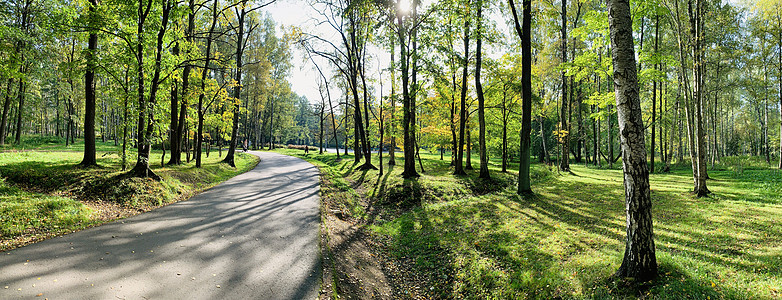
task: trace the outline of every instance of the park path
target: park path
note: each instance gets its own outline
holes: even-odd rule
[[[261,161],[255,169],[235,177],[186,201],[177,203],[140,215],[27,246],[0,254],[0,299],[273,299],[317,299],[321,272],[318,242],[319,210],[319,173],[316,167],[298,158],[267,152],[250,152],[261,157]]]

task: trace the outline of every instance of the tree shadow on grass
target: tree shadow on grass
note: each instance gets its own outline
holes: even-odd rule
[[[775,257],[755,248],[760,245],[780,245],[775,238],[782,235],[782,231],[769,226],[765,220],[746,220],[749,216],[736,214],[724,209],[711,215],[698,210],[712,210],[702,199],[682,198],[677,192],[653,192],[654,211],[657,255],[660,266],[660,277],[652,282],[638,284],[619,281],[606,275],[596,277],[595,274],[605,273],[606,264],[581,264],[577,277],[584,294],[596,298],[622,298],[645,297],[650,294],[657,298],[677,299],[699,297],[739,299],[758,296],[759,291],[745,291],[719,285],[720,276],[705,278],[705,274],[721,272],[725,269],[752,277],[758,275],[762,278],[774,278],[782,268],[782,263]],[[618,263],[621,259],[621,249],[624,242],[623,225],[619,221],[624,212],[622,196],[607,192],[618,188],[611,184],[592,184],[589,188],[578,182],[556,182],[555,195],[571,194],[571,197],[554,197],[540,196],[519,201],[522,208],[530,208],[537,214],[574,229],[574,240],[569,242],[578,249],[579,242],[593,248],[604,246],[587,243],[575,233],[581,232],[610,241],[616,241],[615,246],[607,245],[617,250],[601,254]],[[604,191],[596,195],[594,191]],[[697,268],[707,268],[699,272]]]
[[[398,233],[387,246],[389,253],[402,263],[398,265],[401,276],[393,277],[396,294],[401,295],[417,294],[437,299],[445,299],[452,298],[451,294],[454,289],[454,282],[456,274],[453,268],[454,256],[438,234],[434,224],[430,223],[430,218],[426,210],[417,208],[393,221]],[[417,181],[411,180],[405,184],[415,185]]]
[[[509,174],[498,172],[492,172],[490,178],[486,179],[478,177],[478,173],[474,172],[468,172],[468,175],[464,176],[455,176],[455,177],[459,183],[465,186],[475,195],[483,195],[496,192],[503,190],[516,183],[516,176]]]
[[[59,190],[94,176],[102,175],[111,172],[102,168],[80,168],[68,162],[23,161],[14,163],[6,164],[0,167],[0,174],[9,182],[18,185],[23,188],[47,193]]]
[[[671,261],[658,259],[658,277],[648,282],[637,282],[613,277],[596,279],[589,276],[591,272],[599,272],[593,267],[586,267],[586,272],[579,274],[579,279],[584,283],[582,286],[583,290],[588,291],[585,296],[598,299],[631,299],[635,298],[642,299],[649,297],[656,299],[745,299],[747,296],[731,288],[715,284],[716,280],[704,280],[692,277],[687,270]]]

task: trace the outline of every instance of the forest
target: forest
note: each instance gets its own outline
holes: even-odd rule
[[[191,197],[237,175],[263,167],[269,152],[302,158],[320,169],[320,245],[323,268],[320,298],[545,298],[775,299],[782,296],[782,230],[777,219],[782,210],[782,0],[540,0],[136,0],[4,0],[0,2],[0,208],[3,251],[155,209]],[[306,70],[306,83],[292,81]],[[274,13],[292,7],[298,15]]]

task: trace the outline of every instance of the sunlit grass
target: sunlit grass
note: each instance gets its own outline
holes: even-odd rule
[[[670,173],[650,175],[651,183],[659,276],[655,281],[635,286],[611,278],[621,262],[624,249],[624,195],[621,169],[598,169],[572,164],[572,174],[559,174],[544,165],[532,165],[534,197],[520,198],[515,194],[515,172],[499,173],[497,160],[492,165],[494,180],[487,182],[477,179],[477,170],[464,177],[453,177],[447,160],[439,161],[439,154],[422,154],[425,172],[419,180],[401,180],[401,158],[391,172],[379,177],[377,171],[353,171],[352,155],[337,163],[331,154],[308,154],[305,159],[322,161],[321,166],[342,170],[329,176],[342,176],[355,184],[354,188],[363,192],[365,197],[380,196],[381,214],[371,225],[372,231],[389,238],[390,253],[397,259],[414,262],[416,272],[431,286],[422,289],[432,297],[451,298],[540,299],[565,298],[761,299],[779,298],[782,285],[782,227],[779,218],[782,214],[782,175],[748,158],[740,169],[724,165],[710,172],[709,188],[714,192],[709,198],[696,199],[690,194],[692,179],[690,169],[676,168]],[[299,151],[284,150],[283,152],[301,155]]]

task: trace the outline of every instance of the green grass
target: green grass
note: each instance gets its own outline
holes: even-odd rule
[[[97,154],[99,167],[83,168],[76,165],[81,161],[83,145],[77,144],[66,148],[62,145],[39,144],[34,148],[23,151],[12,151],[0,152],[0,215],[1,250],[9,249],[40,239],[84,228],[115,219],[117,216],[108,216],[94,211],[90,207],[100,207],[102,203],[113,203],[121,207],[143,211],[188,198],[196,193],[253,168],[259,162],[256,156],[237,152],[236,169],[221,163],[221,159],[214,150],[209,157],[203,157],[202,168],[195,168],[194,161],[176,166],[160,166],[161,151],[152,151],[151,169],[162,177],[162,181],[124,176],[125,172],[121,171],[121,161],[118,148],[111,143],[98,143]],[[135,152],[129,152],[131,162],[135,163]],[[84,205],[85,200],[96,205]]]
[[[29,135],[23,135],[20,144],[15,144],[13,138],[6,138],[6,145],[0,145],[0,152],[17,151],[27,151],[31,150],[40,151],[83,151],[84,145],[84,139],[76,139],[74,144],[66,146],[65,138],[51,136]],[[101,142],[99,138],[96,144],[96,150],[100,152],[117,152],[121,150],[121,144],[118,146],[114,146],[113,142]],[[128,147],[130,148],[130,143]]]
[[[326,165],[333,170],[328,176],[341,176],[365,197],[375,197],[381,205],[377,217],[370,219],[371,229],[387,242],[388,251],[396,260],[411,262],[418,278],[424,278],[426,296],[441,298],[536,299],[571,298],[750,299],[779,298],[782,292],[782,226],[778,219],[782,214],[782,174],[748,158],[727,158],[716,170],[710,171],[709,189],[714,192],[710,198],[696,199],[689,194],[692,182],[690,169],[676,168],[670,173],[650,175],[651,183],[659,278],[639,285],[611,278],[622,260],[625,233],[624,196],[621,170],[588,168],[574,163],[572,174],[558,174],[543,165],[532,165],[534,197],[520,198],[515,194],[515,173],[504,174],[497,171],[497,162],[492,162],[493,180],[487,182],[476,178],[475,171],[464,177],[453,177],[447,161],[439,161],[439,155],[423,155],[426,172],[418,180],[401,180],[401,164],[379,178],[377,171],[354,171],[352,156],[338,163],[330,153],[326,156],[289,152]],[[740,173],[731,164],[731,160],[743,161]]]
[[[26,233],[49,232],[62,232],[80,224],[88,225],[92,223],[91,218],[92,210],[81,203],[72,199],[25,192],[17,188],[9,186],[0,179],[0,236],[6,237],[18,236]]]

